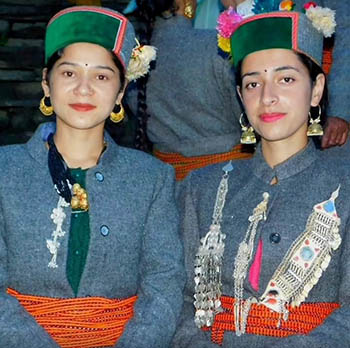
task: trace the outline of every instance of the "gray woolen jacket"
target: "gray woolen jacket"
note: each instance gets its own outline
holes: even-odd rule
[[[249,223],[248,218],[262,198],[263,191],[270,194],[267,212],[267,220],[259,223],[254,248],[254,255],[260,238],[263,242],[263,252],[259,286],[258,292],[254,290],[247,279],[244,284],[244,298],[251,296],[258,298],[262,295],[273,274],[294,240],[304,232],[307,220],[315,205],[329,199],[332,193],[340,186],[339,195],[335,202],[337,213],[341,219],[340,232],[342,242],[339,248],[333,252],[330,264],[304,302],[336,302],[341,304],[341,308],[332,313],[324,323],[315,329],[308,335],[299,335],[282,338],[245,334],[239,337],[232,331],[225,333],[222,347],[229,348],[350,348],[350,202],[349,161],[344,165],[331,155],[339,155],[338,151],[318,152],[311,141],[307,148],[273,169],[268,166],[262,155],[260,145],[251,160],[232,162],[233,169],[230,173],[228,184],[228,191],[221,224],[222,232],[226,234],[222,278],[223,295],[234,296],[233,269],[239,243],[243,241]],[[182,232],[185,254],[185,263],[188,277],[185,292],[185,301],[181,321],[174,338],[173,348],[214,348],[218,346],[210,341],[210,333],[204,332],[194,325],[194,259],[199,247],[201,238],[205,236],[211,223],[218,186],[224,172],[222,168],[228,163],[221,163],[193,172],[179,187],[179,205],[181,209]],[[278,179],[277,185],[269,185],[274,176]]]
[[[172,168],[141,152],[117,146],[110,137],[106,135],[107,147],[98,164],[87,171],[86,184],[90,205],[90,244],[84,271],[80,283],[78,297],[99,296],[110,298],[126,298],[137,294],[138,298],[134,308],[134,313],[116,347],[121,348],[168,347],[176,326],[182,303],[184,276],[182,248],[178,234],[178,216],[173,194],[174,181]],[[0,348],[41,348],[58,347],[52,339],[21,306],[16,299],[6,293],[7,286],[25,294],[63,298],[73,298],[74,294],[66,277],[66,268],[70,218],[70,207],[65,208],[66,218],[63,225],[66,235],[59,239],[60,244],[57,260],[58,268],[48,268],[51,255],[45,243],[56,227],[50,217],[52,209],[56,207],[59,197],[53,186],[48,167],[48,152],[39,130],[27,144],[6,146],[0,149]]]

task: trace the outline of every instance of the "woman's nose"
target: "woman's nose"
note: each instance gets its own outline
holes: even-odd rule
[[[81,77],[83,78],[79,79],[77,86],[76,86],[74,91],[78,94],[83,96],[87,96],[93,94],[93,89],[91,83],[91,82],[88,77]]]

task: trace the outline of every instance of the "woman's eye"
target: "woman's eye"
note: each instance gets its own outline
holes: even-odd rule
[[[289,84],[295,81],[295,79],[291,77],[284,77],[282,80],[283,83]]]
[[[98,75],[97,78],[99,80],[108,80],[108,77],[104,75]]]
[[[64,73],[63,71],[63,75],[67,77],[71,77],[75,74],[73,72],[69,71],[65,71]]]
[[[246,89],[253,89],[257,87],[258,85],[258,83],[256,82],[251,82],[246,84]]]

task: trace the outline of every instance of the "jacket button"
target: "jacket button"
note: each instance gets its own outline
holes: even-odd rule
[[[99,172],[96,172],[95,175],[96,180],[100,182],[103,182],[104,178],[103,174]]]
[[[269,237],[270,242],[276,244],[280,242],[281,238],[280,234],[278,233],[271,233]]]
[[[103,236],[107,236],[109,234],[109,230],[108,226],[104,225],[103,224],[100,228],[100,232],[102,235]]]

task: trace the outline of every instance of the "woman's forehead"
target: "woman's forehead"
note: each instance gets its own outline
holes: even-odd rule
[[[307,69],[301,62],[297,55],[293,50],[287,49],[268,49],[251,53],[245,57],[242,63],[242,74],[243,74],[250,70],[254,71],[277,70],[277,71],[282,69],[280,68],[289,66],[294,68],[299,71],[303,71]]]
[[[82,65],[93,65],[110,64],[114,64],[113,60],[112,53],[100,45],[83,42],[71,44],[64,48],[60,57],[59,61],[66,60],[70,60],[73,62],[78,63]]]

